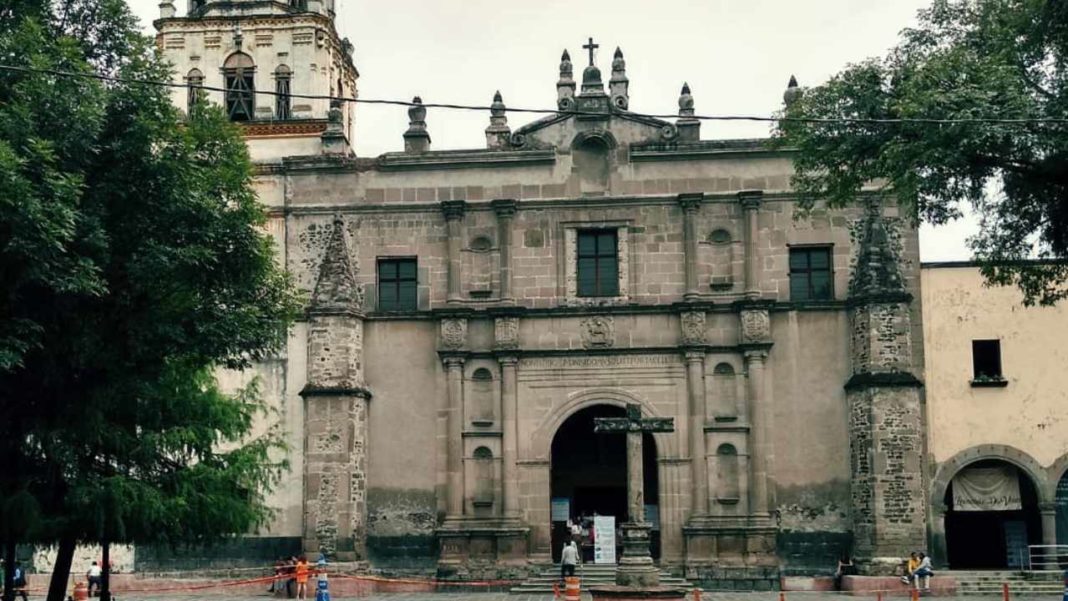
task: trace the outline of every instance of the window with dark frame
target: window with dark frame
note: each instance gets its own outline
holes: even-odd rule
[[[254,119],[255,111],[255,85],[254,80],[255,66],[252,60],[248,55],[238,52],[229,57],[224,66],[225,91],[226,109],[231,121],[250,121]]]
[[[578,230],[577,235],[577,295],[584,297],[611,297],[619,295],[618,234],[616,229],[598,229],[596,230]]]
[[[377,266],[378,288],[378,297],[377,310],[382,311],[417,311],[417,258],[393,258],[391,259],[378,259]]]
[[[276,119],[285,120],[291,118],[291,99],[290,95],[291,73],[290,69],[286,65],[281,65],[275,70],[276,96],[276,108],[275,113]]]
[[[204,77],[202,72],[198,69],[194,68],[188,72],[186,77],[187,89],[187,113],[192,113],[195,105],[204,99],[204,92],[203,88],[204,82]]]
[[[1004,382],[1001,363],[1000,340],[972,340],[973,369],[973,382],[981,383],[990,382]]]
[[[833,284],[831,260],[831,247],[798,247],[790,248],[789,257],[790,300],[795,301],[820,300],[833,300]]]

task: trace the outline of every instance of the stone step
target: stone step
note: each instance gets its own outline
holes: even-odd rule
[[[529,578],[522,583],[510,589],[512,594],[552,594],[554,584],[560,583],[560,566],[544,566],[536,575]],[[591,586],[608,585],[615,584],[617,565],[606,565],[588,564],[579,567],[575,574],[581,578],[581,588],[585,590]],[[694,586],[684,579],[670,574],[662,569],[660,575],[660,581],[663,585],[680,587],[689,590]]]

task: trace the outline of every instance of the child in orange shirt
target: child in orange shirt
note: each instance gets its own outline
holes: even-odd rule
[[[295,570],[295,578],[297,586],[297,591],[296,598],[299,599],[306,600],[307,598],[306,584],[309,577],[310,569],[309,565],[305,556],[302,555],[297,562]]]

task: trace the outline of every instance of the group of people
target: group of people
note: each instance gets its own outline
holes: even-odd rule
[[[304,555],[299,557],[281,558],[274,564],[274,577],[267,592],[272,593],[285,591],[287,598],[307,599],[307,582],[311,573],[311,567]]]
[[[902,576],[902,582],[906,584],[912,583],[917,590],[930,591],[930,578],[934,573],[932,568],[931,559],[922,552],[914,551],[906,562],[904,574]]]
[[[905,561],[903,574],[900,580],[905,584],[913,584],[917,590],[930,591],[930,578],[934,573],[932,568],[931,559],[922,552],[916,551],[911,553],[909,558]],[[857,574],[857,569],[851,557],[843,556],[839,561],[834,577],[836,590],[841,590],[841,583],[844,576]]]

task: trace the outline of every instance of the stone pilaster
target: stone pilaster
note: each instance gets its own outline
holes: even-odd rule
[[[691,462],[691,517],[708,513],[708,486],[705,435],[704,431],[706,410],[705,403],[705,393],[704,370],[705,353],[703,349],[688,349],[684,354],[687,373],[687,385],[689,400],[689,442]]]
[[[700,295],[698,276],[698,247],[697,218],[703,198],[703,193],[679,194],[677,200],[683,211],[684,243],[685,278],[686,287],[683,299],[690,300],[696,300]]]
[[[319,271],[319,275],[308,313],[308,364],[307,384],[301,393],[305,403],[305,419],[304,504],[305,508],[304,545],[307,552],[321,552],[332,558],[347,560],[364,559],[366,554],[368,401],[371,396],[363,377],[363,339],[362,288],[356,283],[354,266],[346,244],[343,222],[337,219]]]
[[[1047,545],[1057,545],[1056,515],[1056,510],[1057,504],[1054,502],[1041,502],[1039,508],[1041,517],[1042,537],[1042,544]]]
[[[519,518],[517,455],[518,418],[517,357],[513,355],[501,355],[498,359],[501,371],[502,427],[503,494],[504,498],[504,517],[509,518]]]
[[[513,268],[512,263],[512,224],[517,208],[516,200],[509,199],[497,199],[491,203],[497,217],[498,225],[498,234],[500,253],[500,293],[499,297],[502,302],[510,304],[515,302],[512,283]]]
[[[871,201],[865,216],[859,223],[857,257],[850,284],[852,376],[845,386],[849,412],[851,499],[854,532],[855,556],[861,571],[873,574],[890,573],[917,540],[923,540],[926,534],[925,476],[923,454],[925,448],[919,382],[911,372],[913,364],[909,305],[911,298],[904,289],[897,258],[878,204]]]
[[[462,300],[461,284],[462,278],[462,262],[461,251],[463,244],[463,219],[466,208],[466,202],[462,200],[445,201],[440,204],[446,221],[447,235],[447,258],[448,262],[447,281],[447,304],[459,304]]]
[[[747,298],[754,299],[760,297],[760,281],[761,259],[759,249],[759,209],[762,202],[763,192],[759,190],[738,192],[738,198],[744,212],[745,228],[745,294]]]
[[[765,364],[767,357],[767,351],[762,349],[745,351],[745,356],[750,428],[751,454],[750,460],[749,505],[751,515],[760,518],[767,518],[769,511],[768,457],[769,453],[767,424],[769,409],[765,396]]]

